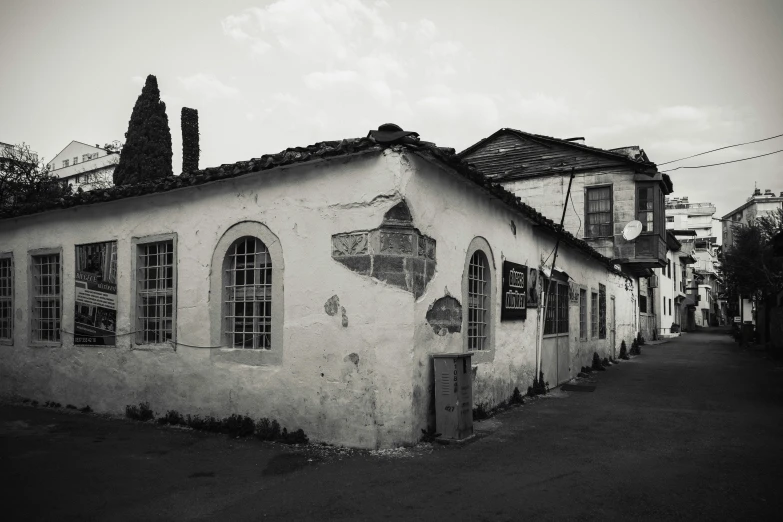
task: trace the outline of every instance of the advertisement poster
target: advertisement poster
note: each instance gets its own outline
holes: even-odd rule
[[[537,308],[539,304],[539,271],[535,268],[529,268],[527,283],[528,287],[527,308]]]
[[[527,287],[527,277],[528,271],[526,266],[504,260],[503,265],[502,296],[501,311],[501,320],[522,320],[526,319]]]
[[[117,276],[117,246],[116,241],[76,246],[74,345],[115,345],[116,333],[117,290],[116,280]]]

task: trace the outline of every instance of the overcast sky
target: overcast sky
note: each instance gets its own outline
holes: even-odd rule
[[[174,147],[174,172],[181,172],[180,110],[184,105],[199,110],[202,168],[246,159],[324,140],[363,136],[383,122],[393,122],[438,144],[461,150],[503,126],[563,138],[585,136],[587,145],[608,148],[639,144],[654,162],[663,162],[715,148],[783,133],[783,2],[778,1],[441,1],[279,0],[274,2],[222,1],[3,1],[0,22],[0,142],[27,143],[48,161],[72,140],[103,144],[123,137],[146,74],[156,74],[166,104]],[[672,172],[676,195],[717,204],[719,217],[743,203],[755,187],[783,192],[783,157],[782,153],[733,165]],[[783,149],[783,137],[670,165],[699,165],[731,160]]]

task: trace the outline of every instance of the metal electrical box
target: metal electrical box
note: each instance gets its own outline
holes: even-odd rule
[[[471,359],[472,353],[451,353],[449,354],[433,354],[435,390],[436,424],[436,431],[444,439],[451,439],[460,440],[473,435],[472,402],[472,378]]]

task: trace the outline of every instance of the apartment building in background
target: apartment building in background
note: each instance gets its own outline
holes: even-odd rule
[[[103,188],[113,185],[113,172],[119,160],[119,153],[107,150],[98,146],[93,146],[74,140],[69,144],[48,163],[51,173],[71,185],[75,190],[79,188],[86,191],[95,188]]]

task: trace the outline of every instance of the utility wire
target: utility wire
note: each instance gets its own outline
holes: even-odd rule
[[[766,141],[777,138],[783,136],[783,133],[775,136],[770,137],[759,140],[753,141],[732,145],[726,146],[708,151],[690,156],[657,164],[659,166],[684,160],[707,154],[713,152],[744,145]]]
[[[695,166],[683,166],[672,169],[662,171],[658,171],[663,173],[675,171],[681,169],[694,169],[701,168],[710,167],[733,163],[745,161],[770,155],[778,153],[783,152],[783,149],[768,153],[746,158],[718,163],[712,164],[703,165]]]

